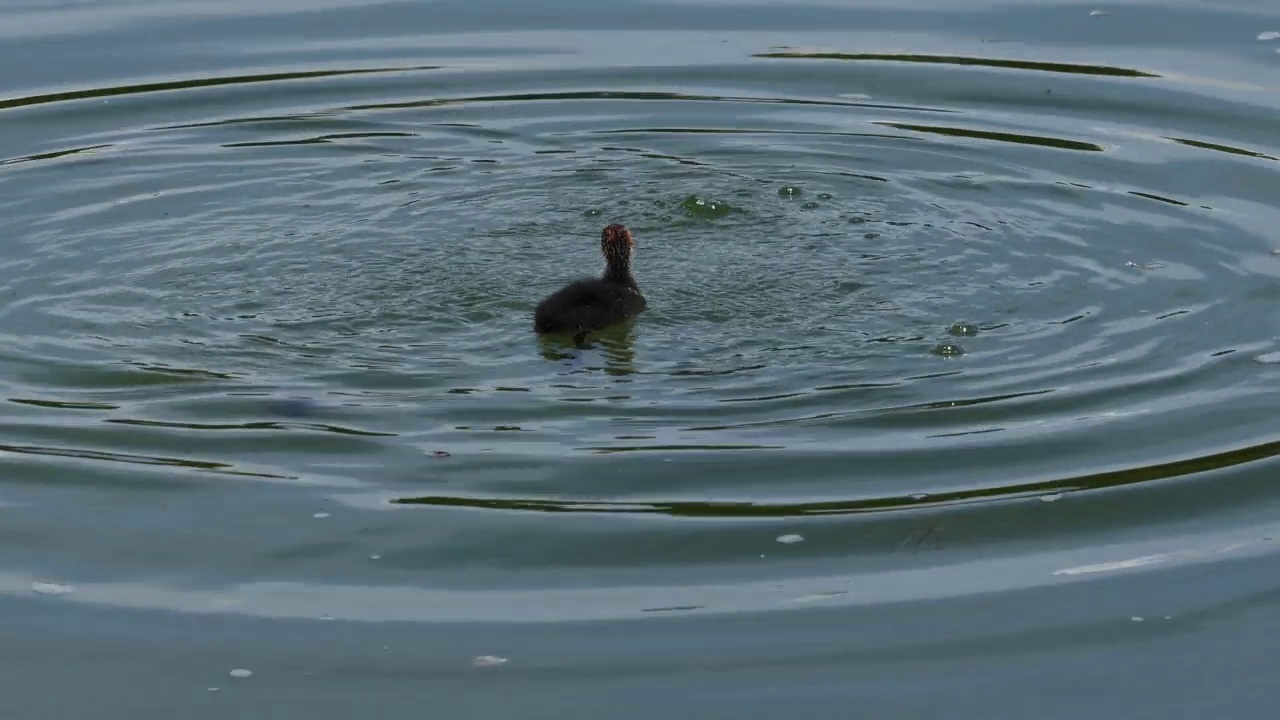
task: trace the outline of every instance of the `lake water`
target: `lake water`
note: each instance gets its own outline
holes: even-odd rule
[[[411,716],[486,718],[1274,718],[1280,634],[1280,322],[1280,6],[1270,2],[987,3],[930,1],[376,2],[354,0],[26,2],[0,11],[0,501],[0,703],[13,718],[201,718]],[[579,348],[532,334],[532,306],[568,279],[598,272],[600,227],[625,222],[637,238],[636,272],[651,309]]]

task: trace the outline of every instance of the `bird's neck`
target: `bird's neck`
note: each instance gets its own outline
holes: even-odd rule
[[[607,281],[621,283],[633,288],[637,285],[630,269],[630,259],[613,258],[607,264],[602,278]]]

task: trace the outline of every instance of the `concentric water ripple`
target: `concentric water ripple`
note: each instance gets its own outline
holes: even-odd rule
[[[1274,110],[1237,100],[1194,111],[1194,91],[1154,69],[988,58],[764,49],[733,67],[638,67],[529,71],[421,65],[213,77],[12,97],[0,102],[5,121],[20,127],[0,159],[0,222],[10,248],[0,265],[0,379],[7,394],[0,501],[68,503],[66,520],[89,520],[97,497],[127,520],[103,527],[95,547],[58,548],[40,516],[16,517],[12,532],[42,538],[49,568],[82,573],[153,529],[184,526],[192,538],[134,552],[139,576],[164,575],[209,561],[198,582],[255,575],[400,581],[429,566],[436,583],[491,587],[567,583],[573,567],[629,573],[629,585],[695,565],[728,581],[764,574],[823,575],[823,561],[858,556],[867,570],[930,550],[1093,544],[1142,537],[1210,513],[1275,506],[1268,478],[1277,452],[1275,369],[1256,359],[1275,350],[1277,285]],[[532,337],[532,304],[569,277],[597,271],[594,237],[606,222],[626,222],[638,238],[637,272],[652,309],[579,351]],[[824,539],[786,548],[787,563],[774,565],[772,538],[786,531]],[[280,523],[301,526],[264,543],[252,529]],[[520,568],[519,580],[485,573]]]

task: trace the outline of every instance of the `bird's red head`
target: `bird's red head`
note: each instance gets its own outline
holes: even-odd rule
[[[630,258],[634,248],[634,242],[630,232],[626,227],[620,224],[610,224],[603,229],[601,237],[601,251],[610,266],[626,268],[629,264]]]
[[[601,237],[601,250],[606,263],[604,278],[634,285],[630,270],[631,258],[634,247],[634,242],[628,229],[620,224],[610,224],[603,229]]]

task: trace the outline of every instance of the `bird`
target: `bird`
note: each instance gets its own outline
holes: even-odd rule
[[[534,330],[539,334],[573,334],[576,343],[581,345],[588,333],[621,323],[633,317],[646,308],[647,304],[631,271],[631,261],[635,244],[630,231],[622,224],[610,224],[602,229],[600,247],[605,263],[605,270],[599,278],[584,278],[571,281],[562,288],[544,298],[537,306],[534,313]]]

